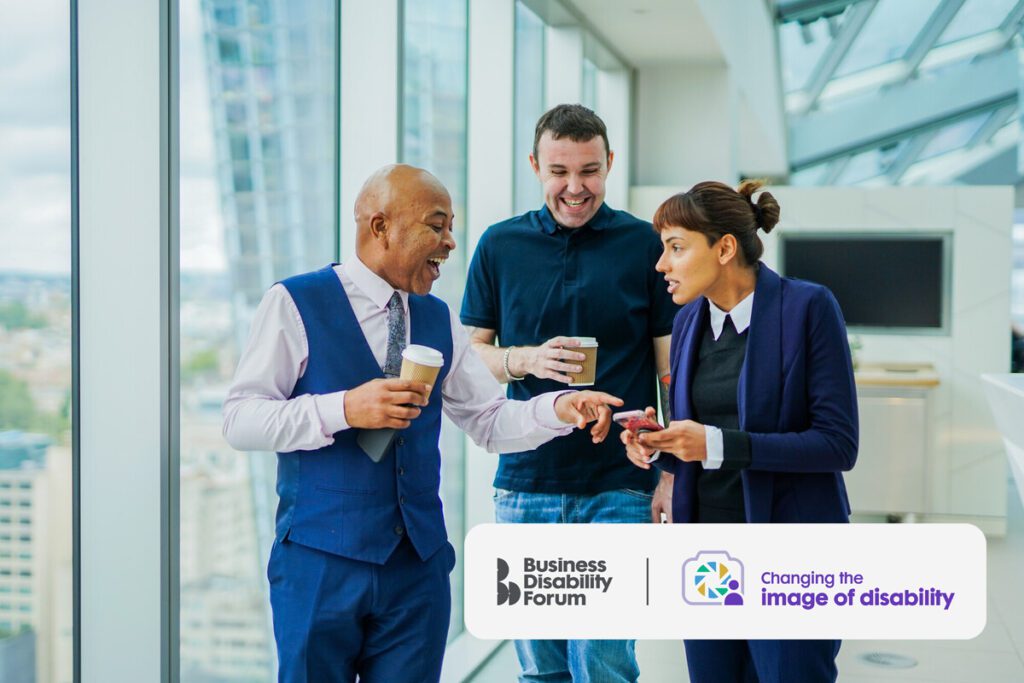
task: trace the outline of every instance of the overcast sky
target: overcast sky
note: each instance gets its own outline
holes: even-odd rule
[[[34,0],[30,2],[0,2],[0,208],[0,269],[60,273],[70,272],[70,67],[68,0]],[[218,189],[215,178],[214,153],[198,0],[184,0],[180,3],[181,135],[181,261],[183,269],[219,270],[225,267]]]

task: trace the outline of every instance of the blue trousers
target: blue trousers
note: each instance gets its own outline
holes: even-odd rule
[[[275,543],[268,565],[273,623],[279,663],[280,683],[353,683],[358,675],[360,683],[429,683],[438,681],[448,632],[451,604],[449,573],[455,565],[455,551],[449,543],[424,562],[406,538],[383,566],[357,561],[306,547],[286,539]]]
[[[834,683],[838,675],[835,660],[841,645],[840,640],[685,640],[685,650],[691,683]]]
[[[521,683],[633,683],[639,678],[639,668],[636,661],[634,640],[526,640],[514,642],[522,672],[518,678]],[[591,495],[573,495],[515,492],[498,489],[494,496],[497,523],[644,523],[650,521],[652,494],[641,491],[617,490]]]

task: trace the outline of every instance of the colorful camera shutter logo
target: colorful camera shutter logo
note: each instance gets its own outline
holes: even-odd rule
[[[737,559],[732,557],[725,551],[714,550],[700,552],[683,564],[683,600],[689,604],[698,605],[742,605],[744,584],[742,563]]]

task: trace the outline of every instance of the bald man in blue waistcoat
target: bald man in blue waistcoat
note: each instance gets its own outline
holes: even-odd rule
[[[622,405],[617,398],[598,392],[552,392],[524,402],[510,401],[471,347],[466,333],[442,301],[428,294],[453,247],[451,199],[442,184],[426,171],[398,164],[381,169],[366,182],[356,202],[356,258],[284,280],[270,288],[260,305],[224,408],[224,435],[236,449],[278,451],[276,536],[268,567],[280,682],[298,683],[428,683],[439,679],[450,615],[450,572],[455,563],[454,549],[447,540],[439,494],[440,456],[438,445],[442,411],[479,444],[493,452],[530,449],[594,420],[594,441],[603,440],[610,424],[610,405]],[[402,350],[411,343],[439,350],[445,362],[432,386],[399,378]]]

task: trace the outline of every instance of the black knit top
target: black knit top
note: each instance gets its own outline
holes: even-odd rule
[[[722,332],[718,340],[714,339],[711,325],[707,327],[701,340],[691,391],[695,421],[723,429],[724,461],[720,469],[705,469],[701,471],[697,487],[698,521],[704,523],[745,523],[745,509],[740,471],[750,464],[750,443],[747,434],[739,430],[737,386],[746,351],[747,329],[741,334],[737,333],[730,317],[726,317]]]

